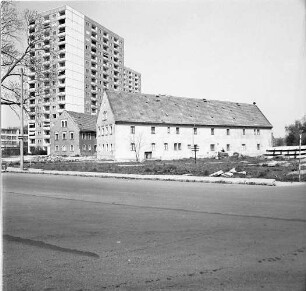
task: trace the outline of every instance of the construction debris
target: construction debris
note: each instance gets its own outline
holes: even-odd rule
[[[220,176],[224,173],[221,169],[220,171],[218,171],[209,175],[209,177],[216,177]]]

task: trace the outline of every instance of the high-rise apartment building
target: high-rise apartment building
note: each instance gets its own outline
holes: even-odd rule
[[[123,72],[124,70],[123,83],[123,89],[125,92],[136,93],[136,92],[139,93],[141,92],[141,74],[127,67],[124,67]]]
[[[50,126],[62,111],[66,110],[96,115],[98,112],[103,92],[106,89],[118,91],[122,91],[126,88],[131,92],[141,92],[140,74],[124,67],[124,39],[115,33],[68,6],[63,6],[41,13],[43,19],[32,21],[29,26],[29,37],[40,29],[43,36],[41,40],[31,52],[31,56],[40,59],[41,69],[33,68],[29,73],[29,151],[34,147],[41,147],[47,150],[50,145]],[[133,78],[130,86],[124,83],[125,69],[127,78]]]

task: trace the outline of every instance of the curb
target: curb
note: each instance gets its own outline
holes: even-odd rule
[[[68,171],[55,171],[36,169],[25,170],[21,170],[16,168],[8,167],[6,171],[10,173],[39,174],[59,175],[74,176],[86,177],[107,178],[127,179],[142,180],[150,180],[169,181],[190,182],[211,183],[232,184],[255,185],[272,186],[276,186],[276,182],[275,179],[244,178],[235,178],[213,177],[185,176],[177,175],[145,175],[127,174],[105,173],[84,172]]]

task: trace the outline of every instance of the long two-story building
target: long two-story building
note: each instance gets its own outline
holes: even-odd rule
[[[106,91],[103,96],[97,122],[97,158],[102,159],[126,160],[163,159],[175,159],[188,158],[193,156],[192,150],[194,145],[198,145],[197,157],[213,157],[220,151],[225,151],[230,155],[236,152],[246,155],[255,156],[265,153],[266,148],[272,146],[272,125],[260,110],[255,103],[251,104],[201,99],[187,98],[164,95],[156,95],[120,92]]]

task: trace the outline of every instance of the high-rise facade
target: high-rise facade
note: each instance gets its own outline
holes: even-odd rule
[[[29,151],[34,147],[41,147],[47,150],[50,145],[50,126],[62,111],[66,110],[96,115],[98,112],[103,92],[106,89],[118,91],[123,91],[126,87],[124,80],[125,71],[124,62],[124,39],[115,33],[68,6],[64,6],[41,13],[43,19],[32,21],[29,26],[29,37],[40,29],[43,36],[41,40],[31,52],[31,56],[40,59],[41,70],[34,69],[29,72]],[[129,69],[132,73],[127,76],[133,76],[133,85],[128,92],[141,92],[140,74]]]
[[[127,67],[124,67],[123,72],[124,72],[123,77],[123,91],[131,93],[140,93],[141,91],[141,74]]]

